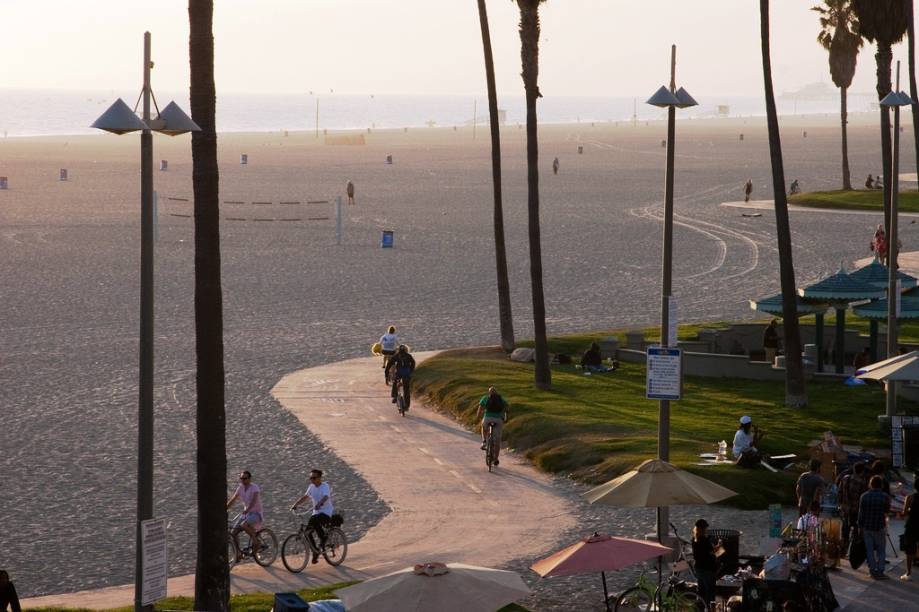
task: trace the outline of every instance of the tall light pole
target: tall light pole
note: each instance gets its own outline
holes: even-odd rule
[[[891,91],[879,102],[883,106],[892,107],[894,111],[894,131],[890,192],[890,216],[887,254],[888,276],[887,358],[897,355],[898,343],[898,310],[899,300],[897,260],[898,254],[898,190],[899,168],[899,129],[900,107],[915,103],[907,94],[901,91]],[[887,422],[896,411],[896,381],[888,381],[886,392],[886,418]],[[899,90],[899,60],[897,64],[896,87]]]
[[[675,134],[675,109],[698,105],[684,88],[677,90],[675,81],[676,45],[671,46],[671,76],[669,88],[662,86],[646,103],[668,109],[668,132],[666,158],[665,201],[663,231],[661,309],[661,348],[669,347],[670,330],[669,324],[672,289],[672,245],[673,221]],[[661,399],[659,405],[658,458],[664,461],[669,461],[670,412],[670,400]],[[657,507],[657,536],[660,543],[664,544],[668,533],[669,515],[669,507]]]
[[[156,131],[173,136],[201,129],[174,102],[170,102],[155,118],[151,118],[151,101],[156,105],[150,82],[150,74],[154,64],[151,60],[151,34],[144,32],[144,47],[143,88],[139,99],[142,103],[142,114],[140,118],[120,98],[90,126],[120,135],[141,130],[141,272],[139,363],[138,447],[138,469],[135,580],[135,611],[152,610],[152,605],[142,606],[143,579],[142,564],[142,521],[153,518],[153,440],[154,294],[154,259],[153,242],[154,222],[153,199],[153,159],[152,132]]]

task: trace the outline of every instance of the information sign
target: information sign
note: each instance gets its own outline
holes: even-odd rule
[[[682,349],[655,347],[647,347],[647,360],[646,397],[650,399],[673,400],[680,400],[682,393]]]
[[[168,572],[166,522],[164,518],[141,521],[142,533],[142,605],[146,606],[166,597],[167,593],[167,580]]]

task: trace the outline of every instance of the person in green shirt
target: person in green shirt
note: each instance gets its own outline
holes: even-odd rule
[[[489,425],[494,424],[495,436],[499,442],[498,446],[495,450],[495,457],[494,464],[499,465],[498,457],[503,424],[507,422],[508,416],[508,404],[492,385],[488,390],[488,393],[479,400],[476,419],[482,418],[482,450],[486,450],[486,436]]]

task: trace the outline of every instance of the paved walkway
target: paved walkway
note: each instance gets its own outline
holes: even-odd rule
[[[883,211],[833,209],[801,206],[790,203],[788,205],[788,211],[808,212],[824,214],[865,215],[883,217]],[[722,202],[719,206],[733,208],[748,209],[764,213],[767,211],[771,213],[774,212],[774,202],[771,200],[750,200],[749,202],[737,201]],[[919,213],[899,212],[898,217],[919,217]]]
[[[487,473],[477,437],[448,419],[421,405],[415,405],[403,419],[390,402],[377,358],[360,358],[299,371],[282,378],[271,393],[334,452],[363,476],[393,510],[362,539],[350,546],[345,564],[335,569],[321,561],[298,575],[287,572],[280,560],[268,569],[249,563],[232,570],[232,592],[277,592],[381,575],[412,564],[429,561],[460,562],[496,567],[519,558],[537,558],[555,546],[564,532],[575,525],[571,501],[552,488],[550,479],[521,458],[507,453],[494,473]],[[60,606],[102,608],[129,605],[133,602],[133,584],[106,589],[25,599],[24,606]],[[193,595],[194,575],[169,579],[169,596]],[[273,521],[279,541],[288,535],[283,517]],[[310,457],[309,463],[322,464],[322,457]],[[419,362],[434,353],[415,354]],[[334,473],[328,475],[334,494]]]

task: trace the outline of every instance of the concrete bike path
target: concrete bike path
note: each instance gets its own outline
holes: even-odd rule
[[[393,510],[359,541],[350,543],[346,562],[336,569],[321,561],[298,574],[288,573],[279,558],[270,568],[262,568],[249,561],[230,572],[233,593],[286,591],[343,581],[365,579],[424,561],[460,562],[495,567],[520,558],[535,558],[552,550],[566,530],[576,525],[572,509],[577,504],[554,489],[550,478],[535,469],[524,459],[503,451],[500,466],[491,474],[486,470],[478,436],[416,401],[405,418],[400,416],[389,398],[378,358],[361,358],[297,371],[282,378],[271,393],[313,433],[366,480]],[[130,605],[133,601],[133,584],[88,591],[24,599],[22,607],[59,606],[99,609]],[[171,578],[168,583],[169,596],[194,596],[194,574]],[[288,518],[268,517],[281,544],[291,530]],[[418,353],[414,357],[420,362],[436,353]],[[334,494],[334,474],[328,474]],[[347,507],[347,500],[340,499],[340,507]],[[309,459],[321,464],[321,457]]]

